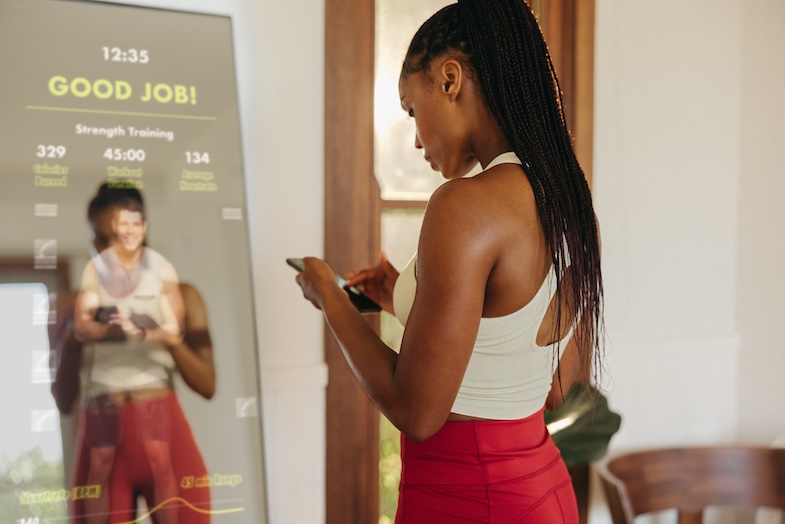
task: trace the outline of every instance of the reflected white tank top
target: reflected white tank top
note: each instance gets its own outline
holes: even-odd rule
[[[87,365],[83,367],[83,389],[89,398],[104,394],[146,388],[166,388],[172,385],[175,365],[172,355],[165,347],[152,341],[100,342],[85,345],[85,360]],[[118,287],[118,263],[109,248],[93,260],[99,267],[101,282],[98,293],[100,306],[115,306],[133,315],[146,316],[159,325],[163,323],[163,316],[161,311],[162,289],[161,269],[165,259],[161,254],[146,247],[141,264],[141,274],[138,283],[121,296],[114,296],[107,290]]]

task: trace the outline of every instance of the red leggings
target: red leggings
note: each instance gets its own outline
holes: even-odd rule
[[[144,496],[148,508],[153,511],[151,518],[154,524],[209,524],[210,496],[208,487],[195,487],[195,480],[207,476],[206,468],[175,394],[170,393],[154,399],[130,402],[120,406],[90,406],[82,410],[78,463],[72,493],[72,524],[121,524],[135,522],[137,496]],[[95,488],[98,484],[103,485],[99,498]]]
[[[559,452],[546,430],[542,410],[525,419],[509,421],[486,421],[448,422],[432,437],[422,442],[415,442],[402,435],[401,442],[402,470],[396,524],[485,523],[578,524],[578,509],[569,474]]]

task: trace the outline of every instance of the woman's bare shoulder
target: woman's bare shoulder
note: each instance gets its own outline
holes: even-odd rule
[[[465,218],[477,223],[489,220],[496,221],[507,218],[521,219],[520,213],[535,205],[530,183],[520,166],[516,164],[501,164],[474,176],[448,181],[436,189],[430,199],[426,211],[426,216],[430,213],[435,216],[439,212],[445,212],[454,218]]]

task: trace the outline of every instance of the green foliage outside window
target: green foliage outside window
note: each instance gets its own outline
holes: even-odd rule
[[[0,460],[0,516],[12,519],[7,522],[16,522],[18,518],[26,522],[34,522],[35,517],[40,524],[48,522],[65,522],[67,515],[67,504],[63,499],[66,493],[64,487],[63,466],[61,461],[50,461],[45,458],[39,446],[19,454],[16,458],[10,459],[4,456]],[[47,499],[51,500],[62,499],[58,501],[40,502]]]

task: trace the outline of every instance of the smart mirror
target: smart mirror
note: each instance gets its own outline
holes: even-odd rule
[[[15,523],[69,522],[69,513],[90,514],[92,522],[221,523],[267,522],[258,369],[231,23],[229,17],[93,2],[53,0],[4,0],[0,5],[0,299],[0,390],[3,395],[3,436],[0,442],[0,514]],[[115,201],[140,200],[141,207],[130,210]],[[111,290],[122,272],[126,290]],[[99,322],[101,307],[115,327]],[[170,316],[176,329],[165,331]]]

